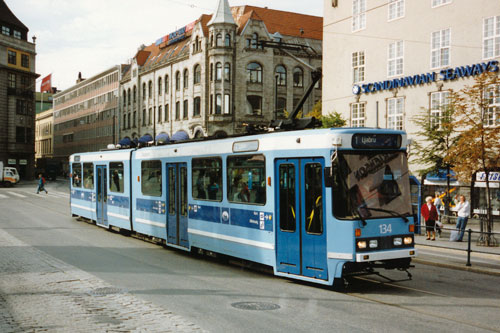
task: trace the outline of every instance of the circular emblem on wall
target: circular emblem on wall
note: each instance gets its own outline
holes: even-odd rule
[[[353,94],[357,95],[361,93],[361,90],[360,86],[356,85],[355,84],[352,88],[352,90]]]

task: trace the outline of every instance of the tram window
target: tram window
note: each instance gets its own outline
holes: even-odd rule
[[[222,176],[222,162],[220,158],[212,157],[214,158],[198,158],[192,160],[192,195],[194,199],[208,200],[221,201],[222,199]]]
[[[305,165],[305,211],[306,223],[305,228],[307,233],[312,234],[323,234],[323,223],[322,190],[322,166],[318,163],[309,163]]]
[[[94,167],[93,163],[83,163],[83,184],[85,189],[94,189]]]
[[[227,169],[228,175],[228,201],[233,202],[249,204],[266,204],[266,185],[265,162],[265,157],[262,155],[249,155],[247,156],[238,156],[228,157],[227,161],[228,165]]]
[[[73,187],[81,187],[82,171],[82,167],[80,163],[73,163],[72,166],[72,181]]]
[[[122,193],[124,192],[124,167],[122,162],[110,162],[109,167],[110,176],[109,177],[109,187],[111,192],[115,192]]]
[[[280,223],[280,229],[283,231],[295,232],[296,228],[296,201],[295,178],[295,166],[292,164],[282,164],[279,168],[279,204],[280,210],[279,215]]]
[[[187,201],[188,203],[187,196],[187,168],[185,167],[181,167],[180,170],[180,212],[181,216],[187,216],[187,210],[188,212],[187,205]]]
[[[141,161],[141,189],[143,195],[154,196],[158,197],[162,195],[162,176],[161,161],[157,160],[150,161]]]

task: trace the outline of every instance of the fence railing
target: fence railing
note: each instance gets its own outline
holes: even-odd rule
[[[476,240],[476,242],[482,238],[484,242],[485,238],[490,240],[490,244],[489,247],[497,247],[499,246],[498,242],[495,237],[495,235],[500,236],[500,232],[494,232],[476,231],[470,228],[463,231],[467,236],[467,248],[465,249],[450,246],[448,247],[440,245],[426,245],[426,246],[443,248],[448,249],[463,251],[467,252],[467,257],[466,266],[471,266],[471,253],[478,253],[483,254],[496,255],[500,256],[500,253],[497,253],[472,249],[473,234],[477,234],[479,235]],[[416,233],[420,235],[423,230],[425,234],[425,223],[420,225],[415,225],[416,229]],[[452,232],[456,231],[460,232],[460,230],[456,228],[441,227],[440,229]],[[484,244],[475,244],[479,246],[484,246]]]

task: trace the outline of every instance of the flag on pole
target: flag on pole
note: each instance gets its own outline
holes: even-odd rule
[[[49,94],[52,90],[51,79],[51,74],[48,75],[42,79],[40,92],[49,92]]]

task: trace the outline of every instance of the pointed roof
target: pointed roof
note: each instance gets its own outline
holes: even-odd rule
[[[208,26],[218,23],[223,23],[232,24],[236,25],[229,5],[228,0],[219,0],[218,7],[216,12],[208,23]]]
[[[27,32],[29,30],[12,12],[7,5],[4,0],[0,0],[0,21],[19,28],[19,30],[23,30]]]

